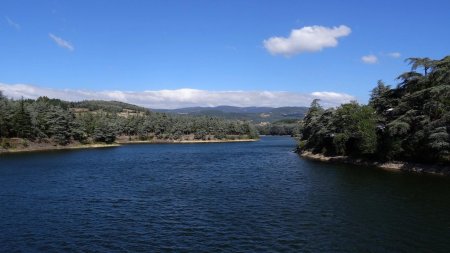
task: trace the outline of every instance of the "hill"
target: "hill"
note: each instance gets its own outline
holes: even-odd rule
[[[308,111],[308,107],[280,107],[276,108],[270,107],[245,107],[223,106],[218,106],[216,107],[192,107],[176,109],[150,109],[153,111],[170,113],[172,114],[198,116],[209,116],[225,118],[225,119],[242,120],[250,121],[256,124],[264,122],[272,122],[291,119],[302,119]]]
[[[228,120],[211,117],[202,117],[170,115],[158,112],[152,112],[148,109],[125,103],[113,101],[93,101],[71,102],[45,97],[40,97],[36,100],[30,99],[15,100],[4,96],[0,90],[0,153],[4,152],[30,150],[41,150],[58,148],[73,147],[102,143],[110,144],[115,142],[126,143],[135,141],[156,142],[180,142],[185,141],[192,142],[243,140],[259,138],[256,129],[248,122],[233,120]]]

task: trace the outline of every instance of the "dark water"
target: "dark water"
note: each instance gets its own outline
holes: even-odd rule
[[[63,251],[122,252],[318,252],[450,252],[450,179],[446,178],[385,172],[374,169],[331,165],[302,160],[291,151],[296,143],[288,137],[264,137],[261,141],[253,143],[162,145],[132,145],[116,148],[5,155],[0,157],[0,252],[59,252]]]

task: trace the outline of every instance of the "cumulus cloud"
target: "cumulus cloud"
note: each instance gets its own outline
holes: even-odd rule
[[[63,48],[70,50],[68,51],[72,51],[74,50],[74,46],[69,42],[59,37],[58,37],[51,33],[49,33],[49,37],[59,46]]]
[[[378,57],[374,55],[365,55],[367,56],[362,56],[361,59],[364,63],[369,64],[374,64],[378,62]]]
[[[20,26],[19,24],[15,22],[7,16],[5,18],[7,23],[9,23],[7,24],[17,30],[20,30]]]
[[[276,91],[212,91],[184,88],[186,89],[143,91],[139,92],[133,91],[98,91],[67,89],[60,89],[46,88],[33,85],[23,84],[8,84],[0,83],[0,88],[6,96],[17,98],[21,97],[34,99],[40,96],[46,96],[52,98],[57,98],[70,101],[77,101],[94,99],[97,100],[113,100],[120,101],[156,109],[169,109],[198,106],[217,106],[222,105],[239,106],[243,107],[248,106],[266,106],[270,107],[293,106],[309,106],[312,100],[317,98],[321,100],[322,105],[326,107],[332,107],[355,99],[355,97],[344,93],[330,92],[319,92],[307,93]]]
[[[264,46],[271,54],[276,55],[292,56],[293,55],[305,52],[316,52],[328,47],[336,47],[338,44],[338,38],[347,36],[351,33],[351,29],[344,25],[338,27],[308,26],[298,29],[293,29],[288,37],[272,37],[264,41]]]
[[[390,52],[392,53],[388,53],[388,57],[389,56],[393,58],[397,58],[401,57],[401,54],[398,52]]]

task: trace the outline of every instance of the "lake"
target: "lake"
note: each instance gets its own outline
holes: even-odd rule
[[[304,160],[294,153],[295,141],[288,137],[263,137],[259,142],[202,144],[140,144],[111,148],[0,155],[0,252],[72,252],[86,251],[99,252],[313,252],[450,252],[450,178],[389,172],[376,169],[344,165],[334,165]]]

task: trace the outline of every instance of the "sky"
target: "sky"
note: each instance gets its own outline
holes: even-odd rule
[[[300,1],[226,0],[161,1],[117,0],[113,1],[93,0],[66,1],[60,0],[44,1],[0,0],[0,90],[9,97],[35,98],[42,95],[69,100],[96,99],[116,100],[138,104],[153,108],[176,108],[190,106],[211,106],[224,105],[247,106],[306,106],[315,98],[320,98],[325,105],[334,106],[353,100],[366,104],[371,90],[380,79],[395,87],[397,76],[410,68],[404,60],[409,57],[444,58],[450,51],[450,0],[402,1],[398,0],[384,1]]]

